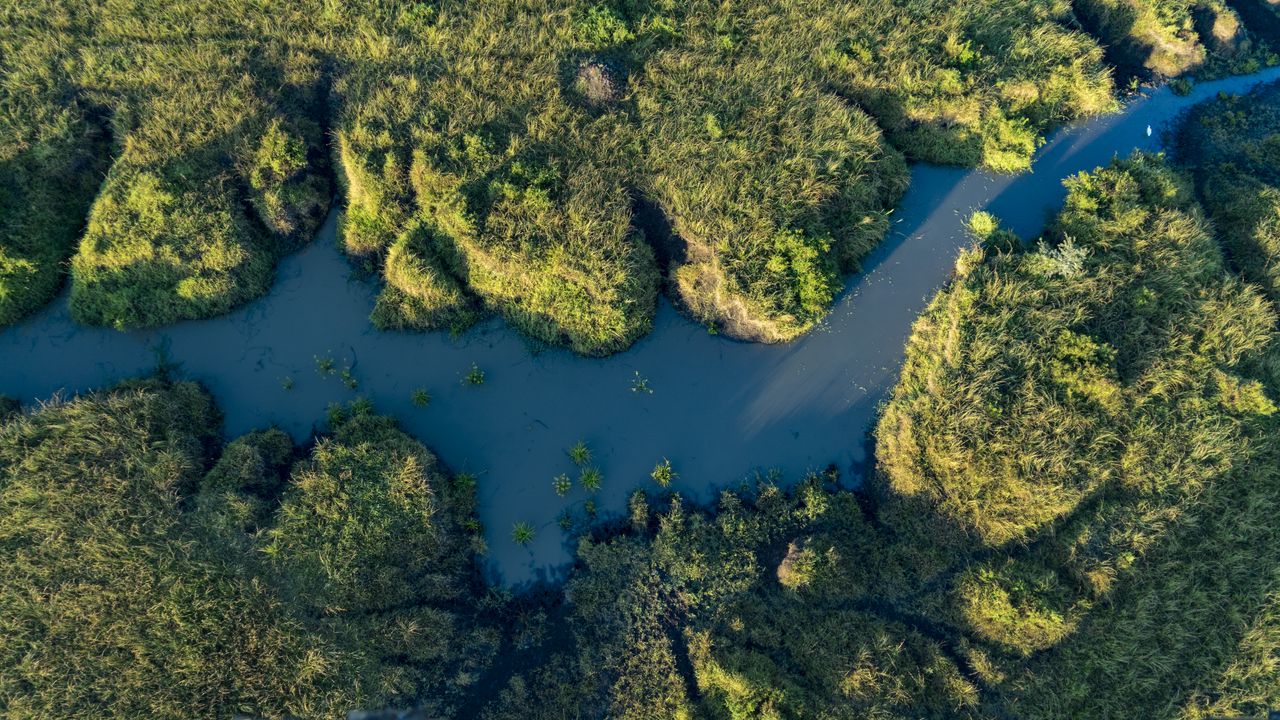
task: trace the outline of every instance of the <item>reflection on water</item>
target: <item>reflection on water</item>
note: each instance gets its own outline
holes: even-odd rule
[[[161,345],[184,376],[204,382],[218,399],[230,436],[273,423],[304,440],[330,404],[364,395],[437,452],[453,469],[476,474],[494,575],[512,584],[552,576],[571,556],[555,520],[562,511],[585,500],[580,488],[562,500],[552,489],[552,477],[574,469],[564,450],[580,439],[588,442],[605,481],[596,501],[602,512],[617,513],[659,460],[669,457],[679,476],[672,488],[706,501],[715,488],[734,484],[761,469],[778,469],[788,481],[833,464],[848,477],[865,462],[865,439],[879,403],[894,381],[912,321],[948,275],[965,239],[961,223],[974,209],[987,208],[1024,238],[1036,234],[1064,196],[1061,180],[1138,148],[1154,149],[1160,137],[1146,134],[1148,124],[1160,129],[1185,108],[1222,90],[1236,92],[1280,75],[1275,67],[1257,75],[1201,85],[1183,99],[1163,90],[1133,102],[1124,112],[1058,132],[1038,155],[1032,172],[1010,177],[954,168],[917,166],[887,241],[869,258],[825,322],[806,337],[783,346],[748,345],[710,335],[660,302],[652,333],[626,352],[604,360],[583,359],[561,350],[534,351],[496,319],[453,339],[443,334],[401,334],[373,331],[368,321],[376,289],[353,279],[335,244],[333,217],[308,249],[283,261],[271,294],[228,316],[151,331],[126,333],[78,327],[68,319],[65,296],[28,322],[0,333],[0,392],[29,401],[98,387],[152,370]],[[358,389],[317,371],[317,358],[331,357],[337,370],[349,367]],[[518,548],[508,535],[517,520],[540,528],[533,544]],[[482,387],[462,383],[473,362],[486,373]],[[433,396],[427,408],[414,407],[410,395],[423,387]],[[636,372],[646,379],[652,393],[632,391]]]

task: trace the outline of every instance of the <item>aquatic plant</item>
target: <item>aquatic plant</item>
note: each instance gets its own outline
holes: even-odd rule
[[[600,470],[592,466],[587,466],[582,468],[579,476],[579,483],[586,491],[594,493],[600,489],[603,480],[603,476]]]
[[[648,379],[640,375],[639,371],[635,371],[634,376],[631,382],[631,388],[632,392],[646,394],[652,394],[653,391],[649,385]]]
[[[424,388],[416,388],[411,393],[410,398],[412,405],[418,408],[424,408],[430,405],[432,397],[429,391]]]
[[[533,541],[536,533],[535,529],[531,524],[522,521],[514,524],[511,533],[512,540],[517,544],[523,546],[527,545]]]
[[[569,493],[572,488],[572,482],[567,474],[562,473],[553,478],[553,487],[558,497],[564,497]]]
[[[324,375],[330,375],[334,374],[336,367],[335,361],[331,355],[315,356],[314,360],[317,373]]]
[[[467,374],[464,377],[464,383],[474,386],[479,386],[484,384],[485,380],[485,372],[479,368],[477,364],[473,363]]]
[[[567,450],[567,453],[573,463],[579,466],[586,466],[591,460],[592,454],[590,449],[584,440],[580,440]]]
[[[668,487],[674,479],[678,478],[678,474],[674,471],[670,462],[667,458],[663,458],[663,460],[656,464],[651,473],[651,479],[661,487]]]
[[[350,366],[348,366],[343,368],[340,374],[341,380],[347,388],[353,390],[358,388],[359,383],[353,374]]]

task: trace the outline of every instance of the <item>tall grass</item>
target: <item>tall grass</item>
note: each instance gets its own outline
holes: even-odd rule
[[[0,424],[0,575],[0,701],[12,717],[344,717],[351,708],[419,704],[429,714],[449,715],[489,660],[496,637],[475,621],[472,524],[475,488],[449,481],[430,454],[387,420],[358,410],[342,414],[332,434],[299,459],[290,438],[277,430],[249,434],[219,450],[218,415],[208,396],[193,385],[146,382],[44,406]]]

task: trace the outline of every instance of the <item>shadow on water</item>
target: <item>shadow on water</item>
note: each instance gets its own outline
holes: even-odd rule
[[[1032,172],[1010,177],[963,169],[917,165],[890,232],[820,326],[797,342],[779,346],[743,344],[718,337],[679,316],[665,299],[660,301],[652,333],[626,352],[604,360],[584,359],[557,348],[537,353],[496,319],[459,336],[377,332],[368,321],[377,289],[354,279],[336,244],[334,216],[325,223],[317,242],[283,261],[272,293],[226,316],[157,330],[125,333],[77,326],[68,319],[66,295],[27,322],[0,332],[0,392],[30,400],[95,388],[154,369],[153,347],[163,345],[184,376],[203,382],[219,401],[229,436],[273,423],[304,440],[330,404],[365,395],[436,451],[450,467],[477,475],[492,575],[512,584],[556,579],[572,556],[556,518],[588,498],[580,488],[560,499],[551,488],[554,475],[576,472],[565,450],[579,440],[588,442],[605,481],[595,501],[603,513],[622,513],[629,491],[645,484],[655,463],[669,457],[679,476],[672,488],[705,503],[720,488],[773,468],[789,481],[833,465],[847,478],[861,477],[869,465],[868,431],[897,374],[912,322],[951,272],[957,252],[968,243],[962,223],[974,209],[989,208],[1022,237],[1035,236],[1064,195],[1061,179],[1108,162],[1113,155],[1155,147],[1160,133],[1146,134],[1146,126],[1160,127],[1195,102],[1222,90],[1236,92],[1280,74],[1275,68],[1250,77],[1200,85],[1188,98],[1161,91],[1132,103],[1124,112],[1060,131],[1039,152]],[[512,543],[509,530],[517,521],[532,522],[539,532],[527,548]],[[483,386],[463,383],[473,363],[486,372]],[[432,393],[429,407],[415,407],[410,396],[419,387]],[[318,372],[317,358],[332,357],[333,374]],[[351,389],[339,377],[347,365],[359,387]],[[652,392],[635,391],[637,374]]]

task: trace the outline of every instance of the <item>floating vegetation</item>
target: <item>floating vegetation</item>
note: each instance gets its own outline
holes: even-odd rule
[[[558,497],[564,497],[572,490],[572,482],[567,474],[562,473],[556,476],[553,480],[553,487]]]
[[[651,477],[655,483],[664,488],[669,486],[673,480],[677,478],[678,474],[674,471],[669,460],[665,458],[656,465],[651,473]]]
[[[635,371],[634,376],[631,382],[631,388],[632,392],[646,394],[651,394],[654,392],[649,385],[648,379],[640,374],[638,371]]]
[[[580,440],[568,449],[567,453],[573,463],[581,467],[587,465],[591,460],[592,454],[587,444],[584,440]]]
[[[411,392],[410,399],[413,406],[419,408],[424,408],[430,405],[432,397],[428,390],[424,388],[416,388]]]
[[[536,533],[535,528],[528,522],[521,521],[514,524],[511,533],[512,540],[517,544],[522,546],[526,546],[533,541]]]

